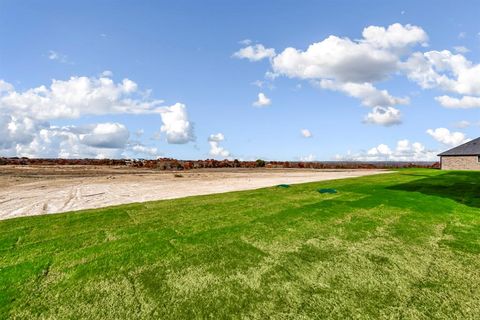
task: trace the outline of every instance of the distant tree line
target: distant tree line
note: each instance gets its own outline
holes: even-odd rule
[[[202,160],[180,160],[169,158],[159,158],[154,160],[138,159],[36,159],[14,157],[8,158],[4,157],[0,157],[0,165],[72,165],[125,166],[139,168],[146,168],[162,170],[186,170],[206,168],[257,168],[261,167],[270,168],[298,168],[321,169],[378,169],[401,168],[440,168],[439,162],[414,162],[392,161],[321,161],[311,162],[295,161],[291,162],[287,161],[266,161],[259,159],[255,161],[223,160],[208,159]]]

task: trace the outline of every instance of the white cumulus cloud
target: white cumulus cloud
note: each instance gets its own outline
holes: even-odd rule
[[[364,119],[364,123],[380,124],[378,125],[389,126],[396,125],[401,123],[401,114],[399,110],[393,107],[374,107],[371,112],[368,113]]]
[[[138,156],[139,155],[145,155],[150,157],[154,157],[154,158],[158,156],[158,149],[155,147],[150,147],[140,144],[135,144],[130,148],[134,155]]]
[[[137,143],[131,144],[129,140],[130,133],[124,125],[119,123],[101,123],[79,126],[53,126],[46,123],[38,125],[38,123],[10,118],[0,117],[0,124],[4,131],[0,130],[0,155],[5,156],[22,156],[34,158],[113,158],[136,157],[141,154],[150,157],[156,157],[157,151],[155,147],[148,147]]]
[[[0,93],[5,92],[9,92],[14,90],[14,86],[9,83],[1,79],[0,80]]]
[[[306,129],[302,129],[301,132],[302,136],[306,138],[311,138],[313,136],[310,130]]]
[[[456,146],[461,144],[467,142],[468,140],[464,133],[458,132],[452,132],[446,128],[437,128],[435,129],[429,129],[428,128],[427,133],[436,140],[446,145],[452,146]]]
[[[230,152],[221,146],[220,147],[220,142],[224,141],[224,136],[221,132],[216,134],[211,134],[208,139],[209,145],[210,145],[210,149],[209,153],[212,157],[219,158],[217,157],[227,158],[230,156]]]
[[[266,75],[271,81],[280,76],[311,81],[323,89],[338,91],[360,100],[363,105],[375,109],[367,115],[367,122],[383,125],[388,125],[400,123],[400,111],[393,106],[410,103],[408,97],[395,97],[386,90],[382,90],[375,87],[374,83],[388,78],[399,71],[403,63],[402,59],[409,54],[413,47],[420,45],[425,46],[428,40],[428,36],[423,29],[417,26],[395,23],[387,27],[375,26],[369,26],[363,29],[362,38],[357,40],[331,35],[321,41],[311,44],[304,50],[292,47],[288,47],[279,53],[271,55],[270,59],[272,71],[268,71]],[[249,52],[252,57],[252,47]]]
[[[306,79],[331,79],[342,82],[353,82],[358,83],[378,81],[387,77],[390,73],[398,68],[398,63],[401,55],[414,45],[424,43],[427,39],[426,33],[419,27],[408,25],[393,24],[387,28],[372,26],[365,28],[363,32],[364,38],[356,41],[331,35],[322,41],[312,44],[304,51],[299,50],[291,47],[287,48],[273,59],[272,66],[275,72],[291,77]]]
[[[11,150],[15,150],[16,145],[23,145],[31,143],[40,130],[50,127],[48,123],[42,122],[26,117],[19,117],[15,115],[5,114],[0,114],[0,151]]]
[[[258,99],[253,104],[253,106],[260,107],[265,107],[271,104],[271,99],[270,99],[263,93],[259,93],[258,95]]]
[[[13,90],[5,91],[0,94],[0,112],[13,114],[45,120],[78,118],[85,115],[126,114],[138,114],[159,113],[163,110],[162,106],[163,100],[148,100],[138,95],[136,83],[128,79],[124,79],[119,83],[115,83],[112,79],[105,77],[96,78],[82,77],[72,77],[67,80],[53,80],[49,87],[43,85],[20,92]]]
[[[438,152],[433,150],[429,150],[422,144],[418,142],[411,143],[408,139],[404,139],[398,141],[395,147],[391,147],[385,144],[380,144],[365,151],[361,151],[357,153],[348,153],[345,155],[338,155],[334,158],[337,160],[352,161],[436,161]]]
[[[174,105],[166,108],[161,112],[161,116],[163,123],[161,130],[162,133],[166,134],[166,138],[168,143],[177,144],[182,144],[190,142],[196,140],[193,131],[193,124],[189,121],[187,112],[185,104],[178,103]]]
[[[399,104],[409,104],[409,98],[400,98],[391,96],[387,90],[380,90],[374,87],[371,83],[365,82],[366,83],[336,82],[329,80],[323,79],[319,82],[320,88],[343,92],[350,96],[361,100],[362,105],[370,107],[376,107],[380,106],[384,107],[393,106]]]
[[[88,133],[80,135],[80,139],[83,144],[93,147],[102,148],[124,148],[128,140],[130,134],[127,128],[123,124],[115,123],[100,123],[94,125],[90,128]]]
[[[23,126],[23,137],[15,136],[14,132],[10,130],[10,136],[2,137],[0,141],[0,148],[2,155],[9,156],[43,157],[54,158],[58,157],[63,158],[116,158],[123,157],[123,153],[126,147],[129,134],[128,130],[124,125],[116,123],[101,123],[83,126],[65,126],[61,127],[45,124],[38,126],[25,126],[25,122],[16,123],[16,119],[10,119],[8,126],[11,129],[18,125]]]
[[[275,50],[271,48],[266,48],[261,44],[258,44],[254,45],[250,45],[239,50],[232,55],[235,57],[241,59],[247,59],[251,61],[258,61],[267,58],[271,58],[275,56]]]
[[[447,50],[441,51],[429,51],[424,53],[416,52],[409,58],[403,66],[407,72],[408,77],[417,83],[423,88],[432,88],[437,87],[443,90],[459,94],[470,95],[480,95],[480,64],[474,64],[461,54],[454,54]]]
[[[398,23],[394,23],[386,28],[377,26],[370,26],[364,29],[362,33],[364,38],[363,42],[368,43],[375,47],[387,49],[397,49],[404,50],[409,47],[418,44],[427,45],[428,37],[425,31],[421,28],[417,26],[413,26],[408,24],[404,26]]]
[[[435,100],[439,102],[442,106],[449,108],[464,108],[462,109],[471,108],[480,108],[480,96],[477,97],[473,96],[464,96],[460,98],[451,97],[451,96],[444,95],[442,96],[435,97]]]
[[[133,80],[125,79],[117,83],[107,76],[113,75],[104,73],[99,77],[72,77],[67,80],[53,80],[49,86],[43,85],[21,91],[15,90],[14,86],[0,79],[0,154],[9,156],[52,157],[99,157],[122,156],[128,148],[129,130],[121,123],[99,123],[81,127],[71,126],[58,127],[51,125],[51,121],[59,119],[74,119],[89,115],[130,114],[156,114],[162,121],[161,131],[166,133],[168,143],[185,143],[194,139],[193,126],[188,118],[185,105],[178,103],[171,106],[163,106],[163,101],[150,99],[147,94],[138,90],[138,86]]]
[[[457,98],[446,95],[436,97],[436,99],[442,106],[450,108],[472,108],[480,106],[480,64],[475,64],[467,59],[461,53],[454,54],[447,49],[442,51],[431,51],[423,53],[417,52],[413,54],[403,65],[408,77],[425,89],[437,88],[446,92],[462,95],[462,97]]]
[[[272,81],[281,76],[290,78],[307,80],[322,89],[337,91],[360,100],[362,105],[373,108],[364,119],[364,123],[373,123],[387,126],[401,122],[401,114],[397,106],[409,103],[409,98],[395,96],[386,90],[377,88],[376,83],[392,77],[403,76],[416,83],[423,89],[437,89],[448,93],[434,98],[443,106],[449,108],[480,108],[480,63],[475,63],[463,56],[470,50],[463,46],[454,46],[453,51],[447,50],[412,51],[417,47],[428,47],[428,35],[421,27],[408,24],[395,23],[386,27],[380,26],[368,26],[364,28],[360,39],[352,39],[335,35],[331,35],[304,48],[287,47],[277,53],[272,48],[269,54],[259,54],[267,49],[262,46],[250,46],[244,51],[235,53],[237,57],[249,58],[250,60],[270,58],[271,70],[266,72],[265,78]],[[463,31],[459,36],[464,36]]]
[[[109,78],[113,77],[113,72],[109,70],[104,70],[100,75],[103,77],[107,77]]]

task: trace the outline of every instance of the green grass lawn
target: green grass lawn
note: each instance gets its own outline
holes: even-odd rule
[[[72,213],[22,218],[0,221],[0,318],[101,319],[190,319],[195,318],[304,319],[313,318],[480,319],[480,172],[449,172],[434,170],[403,170],[396,173],[341,180],[294,185],[289,188],[272,188],[120,206]],[[337,194],[319,194],[318,188],[335,188]]]

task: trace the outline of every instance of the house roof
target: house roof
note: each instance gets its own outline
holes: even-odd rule
[[[457,156],[476,155],[480,155],[480,137],[475,139],[456,147],[439,154],[437,155],[440,156]]]

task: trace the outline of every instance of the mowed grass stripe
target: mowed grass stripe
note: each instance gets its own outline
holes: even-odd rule
[[[176,319],[207,318],[396,318],[427,319],[480,318],[480,172],[445,172],[434,170],[410,169],[388,174],[340,180],[293,185],[289,188],[272,188],[126,205],[71,213],[22,218],[0,221],[0,318]],[[318,188],[334,188],[337,194],[319,194]]]

